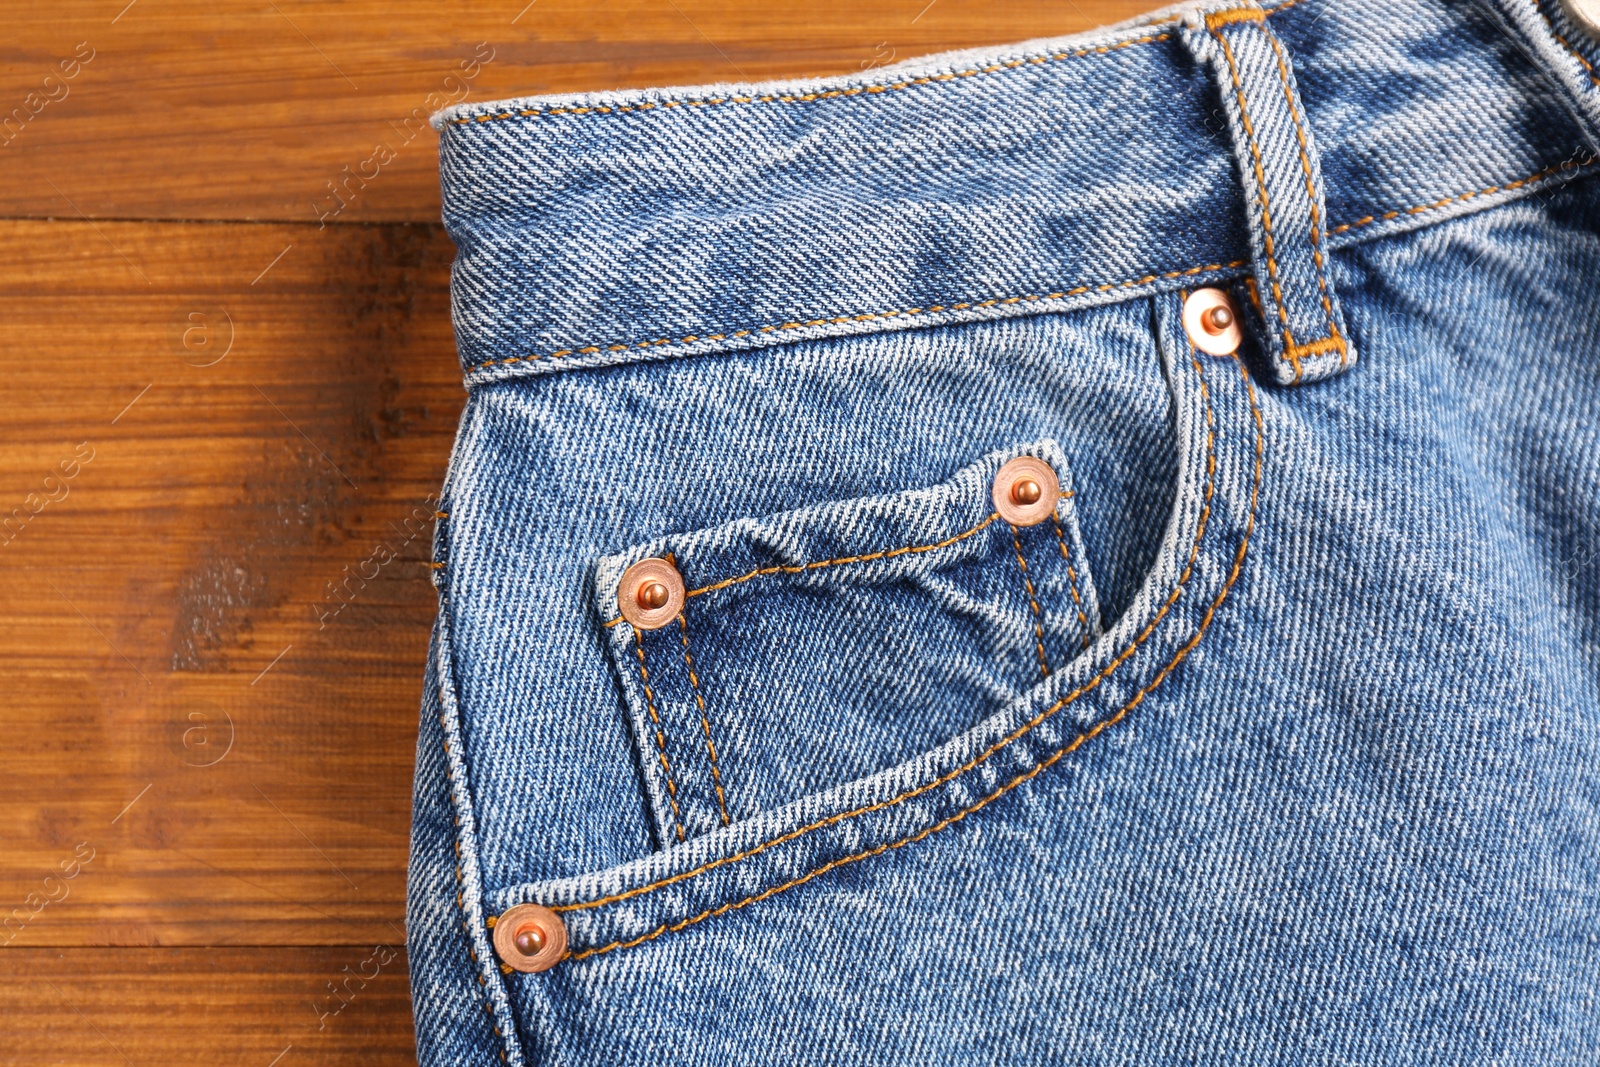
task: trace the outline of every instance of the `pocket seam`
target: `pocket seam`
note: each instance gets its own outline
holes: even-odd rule
[[[680,611],[677,617],[683,651],[683,657],[703,730],[714,788],[717,797],[721,820],[724,827],[731,824],[715,746],[712,739],[707,709],[699,684],[698,676],[691,658],[685,613]]]
[[[563,958],[576,961],[640,944],[797,887],[829,871],[920,840],[959,821],[1013,790],[1120,721],[1171,674],[1201,640],[1240,575],[1255,528],[1264,462],[1264,423],[1252,380],[1242,362],[1234,355],[1230,357],[1244,382],[1255,427],[1253,476],[1247,521],[1230,570],[1213,602],[1207,607],[1192,637],[1177,649],[1170,660],[1115,713],[1099,721],[1025,771],[961,810],[922,830],[824,864],[794,879],[660,927],[641,935],[566,954]],[[1135,654],[1170,612],[1193,576],[1195,563],[1208,523],[1215,486],[1215,421],[1204,371],[1191,346],[1191,362],[1197,372],[1204,400],[1207,426],[1208,476],[1200,516],[1183,574],[1161,607],[1132,642],[1098,674],[966,762],[928,782],[888,799],[829,816],[744,850],[642,886],[591,901],[551,906],[557,912],[579,911],[631,899],[749,857],[810,832],[848,818],[894,806],[936,788],[972,770],[1099,685]]]
[[[676,835],[680,843],[687,839],[677,798],[677,788],[666,753],[664,728],[655,706],[654,694],[650,685],[644,654],[642,633],[634,626],[634,646],[645,704],[655,730],[655,740],[659,759],[666,779],[667,797],[673,816]]]
[[[872,553],[814,561],[792,565],[777,565],[753,570],[740,575],[686,591],[685,599],[717,591],[758,578],[780,574],[799,574],[832,566],[872,562],[897,558],[902,555],[934,551],[948,547],[980,533],[1000,517],[998,512],[991,512],[986,518],[968,529],[936,543],[896,547]],[[623,622],[623,616],[619,615],[601,624],[607,629]]]
[[[1042,619],[1042,613],[1022,549],[1019,531],[1014,523],[1008,523],[1017,561],[1031,610],[1037,655],[1042,676],[1048,678],[1051,673],[1044,646],[1044,637]]]
[[[578,912],[633,899],[751,857],[812,832],[861,815],[889,808],[924,794],[967,773],[1017,741],[1053,715],[1099,686],[1135,655],[1166,618],[1194,576],[1194,566],[1208,526],[1216,483],[1216,421],[1206,375],[1191,345],[1189,359],[1197,374],[1205,412],[1207,461],[1207,478],[1200,512],[1184,570],[1165,601],[1132,642],[1096,675],[968,760],[929,781],[872,804],[862,805],[819,819],[758,844],[649,883],[591,900],[549,906],[556,912]],[[1249,511],[1245,529],[1230,572],[1214,601],[1208,606],[1194,634],[1156,675],[1114,714],[1092,726],[1054,754],[969,807],[923,831],[826,864],[797,879],[654,930],[641,936],[567,954],[569,959],[581,959],[622,947],[629,947],[796,886],[825,871],[918,840],[978,810],[1118,722],[1162,682],[1199,642],[1239,575],[1254,530],[1261,485],[1264,454],[1264,425],[1253,382],[1237,356],[1231,358],[1243,381],[1255,427],[1255,455]]]
[[[737,518],[711,528],[665,535],[599,559],[591,594],[597,615],[616,606],[621,572],[641,558],[660,558],[674,565],[691,585],[677,614],[680,647],[666,648],[671,639],[635,627],[615,628],[627,620],[620,616],[598,623],[611,631],[607,641],[638,755],[653,839],[662,851],[734,822],[720,765],[726,753],[718,753],[709,724],[708,703],[723,705],[717,694],[726,683],[716,662],[698,671],[686,632],[689,598],[770,576],[784,581],[750,586],[754,597],[797,583],[829,585],[861,577],[844,565],[861,565],[866,570],[933,572],[975,554],[1004,553],[1004,519],[988,500],[995,467],[1016,452],[1038,455],[1061,472],[1051,514],[1057,524],[1071,523],[1076,545],[1077,523],[1069,462],[1055,441],[1046,439],[997,451],[964,468],[943,484],[894,494],[815,503],[761,519]],[[1022,660],[1011,665],[1016,698],[1056,671],[1058,651],[1064,664],[1077,658],[1069,643],[1071,634],[1045,636],[1046,625],[1070,625],[1053,601],[1067,598],[1050,566],[1048,544],[1018,544],[1028,536],[1049,538],[1047,532],[1009,528],[1032,618],[1040,676],[1030,674],[1021,619],[1008,629],[1006,644]],[[842,514],[855,518],[863,506],[886,507],[899,526],[897,533],[854,531],[846,538],[780,547],[760,542],[757,553],[697,558],[697,545],[719,545],[729,531],[752,525],[839,522]],[[1003,555],[995,556],[997,593],[1018,610]],[[914,521],[903,505],[930,497],[940,503],[918,507],[927,514]],[[761,785],[740,772],[740,760],[729,762],[734,779],[754,789]],[[695,612],[717,613],[721,601],[695,601]],[[686,680],[663,657],[682,654]],[[696,717],[706,746],[702,751],[692,737]],[[1093,580],[1084,572],[1085,591],[1093,604]],[[722,734],[739,749],[739,730]],[[759,804],[739,818],[766,812]],[[734,722],[741,718],[736,709],[724,708]],[[728,593],[737,604],[739,590]]]
[[[1084,608],[1083,602],[1079,592],[1076,571],[1072,564],[1072,556],[1065,542],[1065,534],[1058,514],[1053,512],[1051,518],[1068,574],[1070,590],[1080,627],[1082,650],[1088,650],[1091,638],[1091,630]],[[1072,494],[1062,494],[1066,498]]]

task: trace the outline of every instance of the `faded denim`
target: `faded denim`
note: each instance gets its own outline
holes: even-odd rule
[[[1592,1064],[1600,1061],[1600,188],[1600,50],[1548,0],[1289,0],[1183,7],[1119,28],[806,83],[611,93],[466,105],[440,115],[445,221],[457,245],[452,308],[469,397],[439,508],[434,573],[440,600],[419,738],[408,935],[422,1064]],[[540,975],[503,972],[489,942],[493,917],[522,901],[557,909],[569,934],[569,956]],[[632,561],[670,553],[690,589],[681,617],[647,634],[616,622],[616,583]],[[1020,454],[1046,459],[1063,481],[1054,519],[1022,530],[994,518],[989,485],[1000,464]],[[1231,291],[1248,335],[1236,357],[1196,352],[1180,324],[1183,295],[1202,285]]]

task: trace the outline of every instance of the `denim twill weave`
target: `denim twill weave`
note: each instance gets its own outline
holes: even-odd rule
[[[457,245],[452,310],[468,398],[440,504],[433,572],[440,599],[419,737],[407,930],[423,1064],[1593,1064],[1600,1056],[1600,205],[1594,43],[1550,0],[1286,0],[1182,7],[1085,36],[947,55],[839,78],[780,84],[621,91],[465,105],[439,116],[445,223]],[[491,944],[498,917],[521,903],[551,908],[565,926],[567,955],[541,974],[505,969]],[[682,611],[654,631],[621,621],[620,577],[641,558],[662,559],[684,580]],[[1061,482],[1054,509],[1030,526],[1000,517],[996,472],[1019,456],[1046,463]],[[1202,285],[1228,293],[1247,334],[1234,357],[1197,352],[1182,325],[1184,298]]]
[[[1287,384],[1317,380],[1347,368],[1354,359],[1324,257],[1327,234],[1325,197],[1316,147],[1309,129],[1286,49],[1268,24],[1266,12],[1254,4],[1190,12],[1182,36],[1194,55],[1212,69],[1228,118],[1234,150],[1245,189],[1255,267],[1253,295],[1264,311],[1262,338],[1278,381]]]

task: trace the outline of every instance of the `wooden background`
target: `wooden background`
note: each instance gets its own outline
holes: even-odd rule
[[[445,291],[452,248],[439,225],[435,135],[404,120],[455,98],[843,73],[937,51],[1081,31],[1158,7],[1149,0],[829,0],[789,6],[745,0],[640,0],[607,4],[239,0],[63,0],[6,6],[0,57],[0,285],[0,566],[0,649],[6,669],[0,735],[0,1064],[400,1064],[414,1062],[402,926],[410,783],[423,658],[434,602],[426,571],[432,507],[462,401]],[[328,187],[384,144],[396,157],[334,217]],[[334,592],[382,543],[397,557],[370,580]],[[469,82],[457,64],[493,54]]]

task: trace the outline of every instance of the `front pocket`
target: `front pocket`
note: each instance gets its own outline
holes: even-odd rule
[[[1044,441],[986,455],[941,484],[893,495],[824,504],[652,541],[597,561],[594,600],[629,716],[658,840],[666,846],[901,763],[972,728],[1088,649],[1102,631],[1098,601],[1085,556],[1067,458],[1054,441]],[[687,588],[682,611],[658,629],[640,629],[619,616],[618,587],[626,568],[651,556],[671,561]],[[1060,483],[1054,511],[1030,526],[1009,522],[997,512],[992,489],[1002,466],[1021,455],[1048,463]]]

